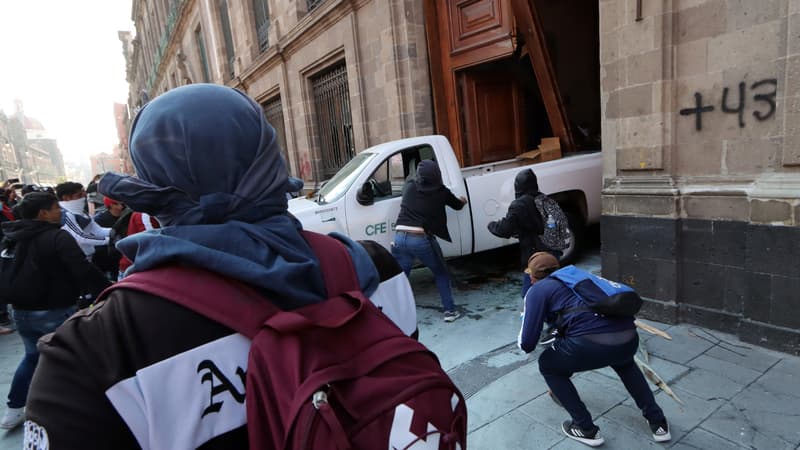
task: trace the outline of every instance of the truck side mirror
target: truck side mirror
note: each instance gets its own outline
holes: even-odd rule
[[[371,183],[367,181],[358,189],[357,194],[357,202],[362,205],[367,206],[374,204],[374,194]]]

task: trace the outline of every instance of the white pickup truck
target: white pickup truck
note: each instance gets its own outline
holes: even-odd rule
[[[601,212],[602,164],[600,152],[585,153],[545,162],[533,163],[529,160],[520,158],[465,168],[461,168],[449,142],[444,136],[433,135],[393,141],[372,147],[359,153],[309,198],[297,198],[289,201],[289,211],[298,218],[306,229],[322,233],[339,232],[357,240],[372,239],[389,249],[394,237],[395,222],[398,216],[404,183],[416,175],[416,167],[423,159],[435,159],[440,166],[443,182],[454,194],[468,198],[468,205],[458,212],[447,207],[448,227],[453,242],[440,241],[444,257],[456,257],[513,244],[517,239],[500,239],[488,232],[487,223],[504,217],[514,196],[514,177],[522,168],[531,168],[537,176],[540,189],[558,201],[569,218],[572,240],[562,259],[569,260],[577,253],[586,224],[598,222]]]

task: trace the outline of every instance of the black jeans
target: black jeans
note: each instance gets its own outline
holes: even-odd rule
[[[633,339],[620,345],[601,345],[583,336],[559,338],[539,356],[539,368],[548,386],[570,415],[575,425],[585,429],[591,429],[594,425],[590,414],[570,379],[574,373],[597,369],[609,366],[614,369],[646,419],[650,421],[664,421],[664,413],[657,404],[645,378],[633,359],[639,344],[638,334]]]

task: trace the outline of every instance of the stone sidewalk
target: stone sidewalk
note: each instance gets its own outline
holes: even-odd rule
[[[2,402],[0,402],[0,411],[5,411],[5,406],[10,385],[15,371],[24,354],[24,348],[21,340],[17,333],[0,336],[0,398],[2,398]],[[0,430],[0,449],[4,450],[9,449],[22,449],[22,427],[19,427],[14,430],[8,431]]]
[[[800,358],[743,343],[734,336],[690,325],[671,325],[645,321],[667,332],[672,341],[640,331],[640,336],[649,354],[649,364],[671,387],[683,403],[678,403],[653,385],[653,390],[671,425],[672,442],[661,444],[653,442],[649,427],[613,370],[607,369],[577,374],[574,378],[576,386],[606,441],[602,449],[633,449],[666,447],[680,449],[800,449]],[[560,429],[561,424],[569,415],[551,400],[537,364],[538,350],[528,356],[515,346],[520,323],[519,272],[497,266],[498,257],[451,261],[450,266],[461,289],[455,291],[456,302],[465,316],[451,324],[442,323],[438,295],[429,271],[422,269],[412,271],[411,281],[417,298],[421,340],[438,355],[442,364],[467,398],[469,414],[469,448],[474,450],[525,449],[584,449],[589,447],[565,437]],[[599,250],[586,255],[576,265],[599,274]],[[478,280],[481,288],[475,289],[463,280]]]
[[[714,449],[797,449],[800,442],[800,358],[744,345],[730,336],[696,327],[682,325],[669,327],[651,322],[669,333],[673,340],[641,334],[650,353],[650,365],[667,383],[681,400],[680,404],[653,386],[659,405],[664,409],[671,426],[672,441],[666,445],[652,442],[649,428],[622,384],[611,369],[581,373],[574,377],[575,384],[606,441],[604,448],[627,449],[660,447]],[[469,443],[471,449],[582,448],[587,446],[565,438],[559,424],[569,416],[552,402],[534,359],[536,355],[526,358],[526,363],[482,388],[468,399],[470,432]]]
[[[800,449],[800,358],[742,343],[730,335],[689,325],[672,326],[649,321],[671,335],[672,341],[640,332],[650,356],[650,366],[666,380],[681,400],[681,405],[653,386],[656,398],[670,420],[672,441],[665,444],[653,443],[649,428],[613,371],[606,369],[575,375],[575,384],[606,440],[603,449],[634,449],[667,447],[679,449]],[[527,355],[517,349],[515,344],[520,322],[519,272],[496,261],[516,261],[514,253],[458,259],[449,263],[458,287],[454,293],[463,317],[452,323],[442,322],[439,298],[432,276],[427,269],[413,270],[411,280],[417,300],[420,340],[438,355],[442,364],[467,398],[469,413],[469,449],[478,450],[556,449],[589,448],[565,437],[560,430],[560,423],[569,416],[551,401],[536,363],[537,353]],[[6,396],[13,373],[22,355],[22,345],[17,334],[0,336],[0,395]],[[21,449],[21,432],[20,428],[11,432],[0,431],[0,449]],[[588,253],[577,265],[598,272],[600,265],[599,251]]]

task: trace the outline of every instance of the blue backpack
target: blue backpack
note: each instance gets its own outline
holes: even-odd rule
[[[611,281],[570,265],[553,272],[549,277],[556,279],[568,287],[581,299],[584,306],[563,310],[558,313],[560,317],[572,312],[591,311],[607,316],[620,316],[627,317],[634,316],[640,309],[643,302],[640,296],[630,287],[622,283]]]

